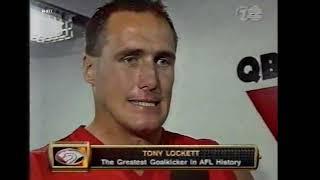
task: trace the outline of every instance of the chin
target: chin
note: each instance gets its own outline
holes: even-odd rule
[[[157,131],[162,127],[163,123],[163,121],[158,119],[136,119],[138,120],[134,121],[134,124],[130,124],[129,126],[130,126],[129,128],[135,132],[141,134],[139,133],[148,134],[152,134],[152,133]]]

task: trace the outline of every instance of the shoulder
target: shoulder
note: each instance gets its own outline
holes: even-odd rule
[[[44,146],[36,149],[31,150],[31,153],[33,153],[37,154],[42,153],[48,151],[48,147],[49,145],[48,144]]]
[[[48,147],[48,145],[45,146],[34,150],[33,150],[29,153],[30,179],[33,180],[37,180],[44,179],[46,173],[47,174],[49,170]]]
[[[170,145],[218,145],[218,142],[214,140],[205,138],[202,138],[198,139],[185,135],[168,131],[164,131],[164,135],[165,143],[169,144]],[[233,171],[231,170],[209,170],[209,179],[230,180],[236,180],[236,177]]]
[[[32,150],[29,154],[30,162],[33,165],[43,165],[48,164],[48,145],[45,146],[37,149]]]
[[[40,158],[43,159],[45,157],[47,157],[48,153],[48,145],[46,145],[42,147],[37,149],[32,150],[29,155],[30,155],[31,160],[36,160]]]
[[[174,144],[181,145],[216,145],[219,143],[216,141],[211,139],[203,138],[198,139],[185,135],[180,134],[178,133],[172,132],[165,130],[164,131],[163,140],[164,144],[169,144],[176,145]]]

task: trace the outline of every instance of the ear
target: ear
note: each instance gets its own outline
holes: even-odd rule
[[[86,54],[83,57],[83,64],[82,66],[83,74],[85,81],[93,86],[95,85],[96,73],[97,66],[96,63],[97,59]]]

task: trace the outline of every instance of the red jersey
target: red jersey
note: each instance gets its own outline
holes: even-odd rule
[[[201,178],[209,180],[237,180],[232,170],[214,170],[204,171],[207,173],[202,175],[195,171],[181,171],[159,170],[151,169],[153,170],[144,170],[144,172],[141,176],[137,174],[131,170],[90,170],[87,172],[51,172],[48,155],[48,146],[44,147],[36,150],[33,150],[30,154],[30,180],[164,180],[187,179],[193,179],[191,174],[198,174],[197,180],[201,180]],[[167,145],[212,145],[217,144],[216,142],[211,140],[205,139],[196,139],[186,136],[164,130],[162,134],[161,140],[160,144]],[[70,141],[88,141],[92,145],[100,145],[104,144],[100,141],[84,128],[84,126],[81,126],[68,136],[61,140]],[[195,173],[188,174],[191,172],[195,172]]]

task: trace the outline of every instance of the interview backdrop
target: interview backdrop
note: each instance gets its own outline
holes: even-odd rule
[[[256,144],[259,148],[262,157],[258,169],[252,172],[256,180],[277,180],[277,81],[278,73],[277,64],[278,60],[277,39],[277,0],[166,0],[165,2],[171,15],[179,37],[177,52],[177,58],[175,68],[176,72],[171,109],[164,127],[168,130],[198,138],[208,138],[216,140],[221,144]],[[64,41],[53,43],[30,43],[30,148],[34,149],[46,145],[51,141],[61,139],[71,132],[81,124],[86,125],[94,118],[94,106],[90,86],[84,82],[81,70],[82,56],[84,49],[84,27],[78,29],[78,35]],[[84,0],[45,0],[47,2],[89,18],[98,6],[102,5],[104,1],[93,0],[89,2]]]

